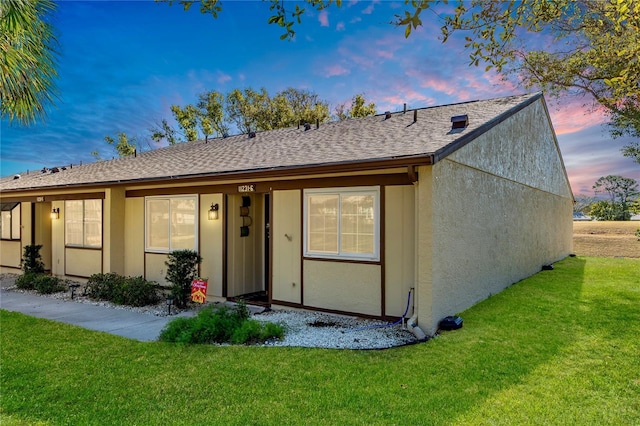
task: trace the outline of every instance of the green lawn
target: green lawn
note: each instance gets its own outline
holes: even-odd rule
[[[1,310],[0,423],[4,425],[41,424],[183,424],[187,425],[234,424],[361,424],[365,425],[470,424],[606,424],[625,425],[640,424],[640,259],[570,258],[556,264],[554,271],[544,271],[463,312],[464,327],[422,344],[381,351],[354,351],[294,348],[186,346],[155,342],[144,343]]]

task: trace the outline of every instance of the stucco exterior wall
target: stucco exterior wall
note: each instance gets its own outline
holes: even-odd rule
[[[59,218],[51,220],[51,244],[52,262],[51,271],[53,275],[60,276],[65,276],[65,254],[64,231],[64,223],[65,213],[64,209],[65,201],[54,201],[50,203],[52,209],[57,208],[59,209]]]
[[[125,198],[124,231],[124,276],[145,276],[144,237],[144,197]]]
[[[414,286],[415,274],[415,238],[416,232],[414,215],[415,211],[415,198],[413,186],[390,186],[385,188],[385,245],[384,249],[385,263],[385,315],[399,317],[404,313],[407,306],[407,297],[410,290]]]
[[[200,196],[199,211],[199,218],[200,224],[199,229],[200,235],[198,240],[200,247],[199,252],[203,260],[200,266],[200,275],[208,280],[207,296],[222,297],[223,293],[223,232],[224,228],[223,213],[223,198],[222,194],[208,194]],[[219,220],[208,220],[208,212],[212,204],[219,204]]]
[[[302,303],[301,268],[302,239],[301,230],[301,191],[297,190],[273,191],[273,210],[271,239],[273,244],[272,259],[272,292],[274,300],[298,304]]]
[[[165,254],[151,253],[145,253],[145,272],[144,276],[146,280],[150,281],[154,281],[163,286],[169,286],[170,284],[165,280],[166,272],[166,267],[165,263],[168,259],[168,256]]]
[[[41,202],[34,205],[35,215],[34,221],[35,225],[35,230],[31,230],[34,234],[34,238],[35,244],[43,246],[40,251],[45,268],[45,270],[52,270],[51,230],[52,220],[50,216],[51,212],[51,202]],[[30,228],[31,222],[23,222],[24,229]],[[30,244],[27,239],[26,241],[23,235],[23,244]],[[28,203],[23,203],[23,206],[30,204]],[[24,224],[29,223],[29,225]]]
[[[429,181],[433,188],[430,203],[433,220],[430,239],[432,271],[431,286],[430,308],[423,310],[420,305],[421,325],[425,316],[430,320],[429,332],[433,332],[442,318],[459,312],[516,282],[539,271],[543,264],[556,261],[568,255],[572,247],[572,196],[555,139],[543,103],[537,102],[494,128],[432,167],[430,176],[420,174],[420,179]]]
[[[102,250],[87,249],[65,248],[65,274],[67,275],[87,278],[96,273],[100,273],[102,270]]]
[[[0,266],[20,269],[21,252],[22,246],[20,240],[1,240],[0,243]]]
[[[123,188],[109,188],[105,190],[105,198],[102,203],[103,207],[103,270],[120,274],[124,274],[124,258],[125,236],[124,230],[125,204],[125,192]]]
[[[335,262],[304,260],[303,264],[304,278],[304,302],[305,306],[378,316],[381,315],[381,265],[341,262]]]

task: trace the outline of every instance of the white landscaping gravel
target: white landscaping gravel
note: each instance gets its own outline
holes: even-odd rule
[[[302,347],[336,349],[384,349],[418,343],[418,339],[400,323],[393,325],[380,321],[311,311],[293,310],[270,310],[252,306],[252,318],[256,320],[281,324],[285,329],[284,339],[265,342],[262,346],[279,346]],[[164,301],[153,306],[135,307],[117,305],[104,301],[96,301],[82,295],[81,287],[77,291],[72,301],[70,291],[45,295],[41,295],[35,292],[17,289],[14,284],[17,274],[0,274],[1,287],[6,291],[14,291],[33,294],[43,297],[49,297],[70,302],[83,303],[123,310],[129,310],[148,315],[167,316],[167,307]],[[172,306],[172,316],[181,312]]]

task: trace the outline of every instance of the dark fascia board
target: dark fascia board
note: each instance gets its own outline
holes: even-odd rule
[[[131,185],[176,182],[187,183],[205,180],[211,182],[228,180],[264,179],[286,177],[296,177],[314,174],[328,174],[350,172],[359,172],[388,169],[399,167],[409,167],[433,164],[433,154],[420,154],[420,155],[358,161],[351,161],[313,165],[291,166],[263,169],[183,175],[154,178],[133,179],[124,181],[110,181],[90,183],[84,183],[3,190],[0,194],[0,198],[7,198],[13,194],[32,194],[46,191],[50,191],[79,188],[90,189],[102,189],[106,187],[131,186]]]
[[[528,99],[490,120],[484,124],[464,135],[452,143],[436,151],[433,156],[433,164],[445,158],[474,140],[483,134],[504,121],[530,105],[543,98],[542,92],[539,92]]]

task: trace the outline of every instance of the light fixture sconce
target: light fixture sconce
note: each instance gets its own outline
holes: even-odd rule
[[[60,209],[58,208],[53,208],[50,215],[51,219],[59,219],[60,215]]]
[[[208,212],[208,220],[218,220],[218,218],[219,204],[215,203],[217,204],[212,204]]]

